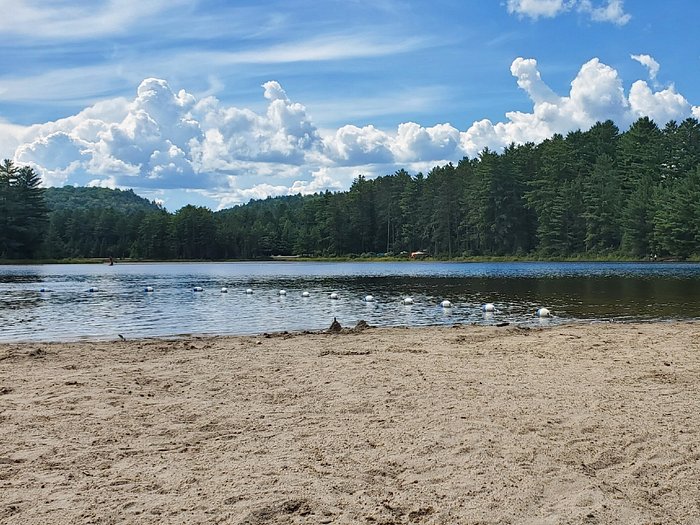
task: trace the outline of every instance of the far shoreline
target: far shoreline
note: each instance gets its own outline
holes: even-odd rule
[[[594,257],[541,257],[537,256],[525,257],[493,256],[456,257],[449,258],[433,257],[427,257],[419,259],[412,259],[405,257],[373,257],[351,256],[322,257],[284,256],[271,256],[266,258],[256,259],[161,259],[114,258],[114,265],[123,264],[202,263],[262,263],[266,262],[287,263],[309,262],[338,263],[356,262],[387,263],[592,263],[647,263],[651,264],[668,263],[681,263],[695,264],[700,263],[700,257],[691,257],[686,259],[672,258],[662,258],[656,259],[606,256]],[[34,260],[28,259],[17,260],[13,259],[0,259],[0,266],[62,265],[92,264],[96,265],[101,264],[109,265],[109,258],[96,258],[38,259]]]

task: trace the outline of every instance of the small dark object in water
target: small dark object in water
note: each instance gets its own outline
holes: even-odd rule
[[[335,317],[331,325],[328,330],[328,332],[335,333],[342,331],[342,327]]]
[[[500,327],[509,326],[510,323],[508,322],[500,322],[495,325],[496,327]]]

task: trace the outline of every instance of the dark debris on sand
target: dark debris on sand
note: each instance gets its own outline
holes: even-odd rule
[[[327,333],[356,333],[361,332],[372,327],[364,320],[359,320],[353,328],[343,328],[341,324],[337,320],[337,318],[334,318],[333,322],[327,330]]]

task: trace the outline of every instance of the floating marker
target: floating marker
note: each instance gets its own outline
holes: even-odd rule
[[[301,293],[302,297],[306,297],[305,298],[310,296],[309,292],[307,291],[305,291]]]
[[[536,316],[542,318],[550,317],[551,313],[549,309],[542,307],[544,308],[539,308],[536,312]]]
[[[413,298],[409,297],[407,297],[403,299],[403,304],[406,305],[410,305],[414,304],[414,302]]]
[[[46,288],[42,288],[38,291],[40,291],[40,293],[44,293],[48,291]]]
[[[91,293],[96,292],[99,290],[95,287],[90,287],[87,291]]]
[[[154,292],[154,288],[150,286],[146,286],[144,289],[144,292]]]
[[[286,290],[282,289],[283,290],[279,290],[278,295],[282,296],[286,296],[287,293]]]
[[[228,288],[224,287],[222,287],[220,291],[222,292],[220,293],[228,293]]]
[[[246,289],[245,293],[248,294],[253,294],[253,290],[249,288],[247,289]]]
[[[441,302],[441,306],[444,308],[452,308],[452,303],[448,300],[444,300]]]
[[[334,292],[330,294],[330,299],[333,300],[338,300],[339,298],[338,294]]]
[[[364,299],[365,302],[374,302],[375,299],[374,298],[372,295],[366,295]]]
[[[495,311],[495,307],[493,303],[487,303],[482,306],[482,310],[485,312],[491,313]]]
[[[203,288],[199,286],[195,286],[193,289],[194,292],[203,292],[204,290]]]

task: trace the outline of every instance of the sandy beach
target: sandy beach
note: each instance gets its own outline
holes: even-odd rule
[[[287,334],[247,337],[192,337],[184,339],[0,345],[0,523],[17,524],[135,523],[332,524],[692,524],[700,521],[700,323],[571,325],[539,329],[507,327],[372,328],[341,333]]]

